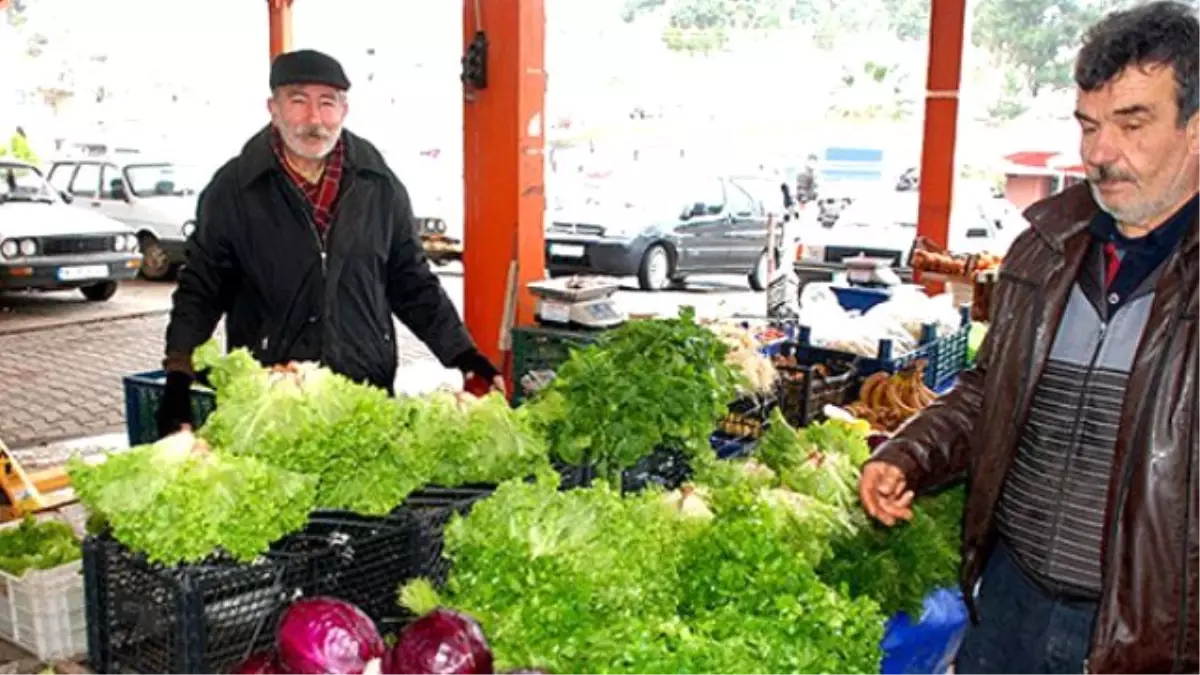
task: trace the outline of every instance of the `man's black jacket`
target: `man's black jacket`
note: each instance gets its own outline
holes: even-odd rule
[[[341,374],[391,391],[398,363],[393,313],[419,337],[446,367],[474,346],[457,313],[428,264],[415,231],[408,193],[372,144],[344,130],[344,170],[339,195],[324,245],[317,232],[310,207],[299,188],[289,181],[272,149],[269,126],[250,139],[239,155],[220,168],[199,198],[195,231],[187,244],[187,263],[181,272],[166,337],[166,370],[191,372],[191,353],[211,336],[222,314],[226,316],[228,348],[246,347],[265,365],[297,360],[318,360]]]

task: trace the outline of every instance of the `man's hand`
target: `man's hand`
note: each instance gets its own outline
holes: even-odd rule
[[[190,391],[193,377],[184,372],[168,371],[164,391],[156,417],[158,437],[162,438],[183,429],[190,429],[194,422],[192,414]]]
[[[885,525],[892,526],[900,520],[910,520],[912,516],[911,506],[914,495],[907,487],[903,472],[897,466],[878,460],[873,460],[864,465],[859,484],[860,498],[867,513]]]
[[[486,388],[499,393],[506,395],[506,388],[504,378],[497,368],[490,363],[478,350],[472,349],[459,356],[455,361],[455,365],[464,375],[464,388],[472,393],[477,393],[474,389],[481,389],[485,387],[472,386],[472,381],[476,379],[486,383]]]

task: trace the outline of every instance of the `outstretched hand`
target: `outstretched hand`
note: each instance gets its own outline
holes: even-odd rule
[[[913,516],[911,507],[914,496],[913,491],[909,489],[903,472],[897,467],[884,461],[874,460],[864,465],[859,483],[860,498],[868,514],[885,525],[892,526],[901,520],[908,521]]]

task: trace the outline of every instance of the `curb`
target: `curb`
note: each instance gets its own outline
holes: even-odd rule
[[[0,327],[0,336],[22,334],[68,327],[90,325],[94,324],[136,319],[169,314],[171,309],[155,309],[116,315],[74,320],[69,319],[28,326],[21,326],[10,328]]]

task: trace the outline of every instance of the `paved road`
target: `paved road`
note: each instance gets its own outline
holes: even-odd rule
[[[173,284],[131,282],[108,303],[86,303],[72,293],[31,295],[0,295],[0,438],[13,448],[30,448],[51,442],[122,431],[124,422],[124,397],[121,380],[127,374],[158,369]],[[630,313],[673,313],[680,304],[693,305],[706,316],[760,311],[764,296],[751,292],[734,278],[697,281],[686,290],[651,294],[631,290],[618,293],[618,302]],[[442,369],[425,346],[401,327],[398,342],[402,370],[396,382],[399,390],[412,391],[461,381],[457,374]],[[442,271],[443,284],[461,312],[463,279],[452,271]]]

